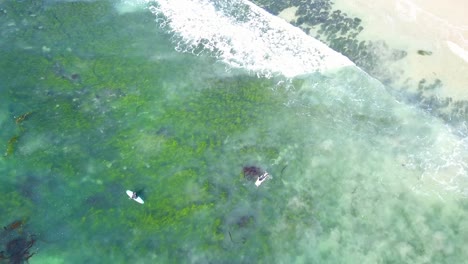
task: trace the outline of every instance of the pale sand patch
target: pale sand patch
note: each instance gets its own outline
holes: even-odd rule
[[[295,16],[297,9],[298,11],[298,7],[294,6],[291,6],[281,11],[277,16],[285,20],[290,23],[293,22],[295,22],[297,18],[296,14]]]
[[[415,5],[420,8],[422,12],[426,12],[444,20],[455,25],[464,26],[465,30],[468,29],[467,16],[468,8],[466,0],[451,0],[447,1],[425,0],[411,0]],[[405,0],[408,2],[410,0]]]
[[[384,40],[390,47],[403,49],[408,51],[408,57],[389,66],[395,69],[401,69],[412,79],[407,82],[414,87],[421,78],[432,79],[439,78],[445,85],[439,95],[445,97],[447,96],[462,100],[468,100],[468,63],[466,59],[468,52],[468,16],[465,15],[468,10],[464,0],[450,0],[446,1],[424,0],[336,0],[335,8],[340,9],[352,17],[361,17],[364,30],[360,36],[365,40]],[[422,56],[417,53],[418,50],[432,51],[432,56]]]
[[[448,46],[451,50],[453,52],[463,59],[468,63],[468,51],[465,50],[456,44],[450,41],[447,41],[447,44]]]

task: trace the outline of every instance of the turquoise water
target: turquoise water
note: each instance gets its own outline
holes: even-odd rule
[[[320,45],[284,56],[279,66],[275,57],[292,50],[277,40],[274,32],[257,43],[255,36],[246,44],[228,32],[209,31],[210,20],[197,21],[198,16],[190,17],[191,24],[183,23],[184,14],[165,1],[149,4],[100,1],[8,1],[0,3],[0,93],[0,141],[5,151],[0,161],[1,178],[0,223],[6,227],[0,234],[1,249],[8,255],[7,244],[18,236],[36,240],[29,251],[37,253],[29,259],[30,263],[257,263],[462,263],[467,257],[468,221],[467,142],[459,123],[455,126],[389,93],[387,88],[345,59]],[[252,11],[263,24],[271,21],[240,0],[232,11],[223,1],[215,1],[214,12],[222,28],[251,20]],[[259,166],[272,176],[258,187],[243,177],[242,166]],[[140,191],[145,204],[140,206],[125,195],[127,189]],[[271,22],[262,28],[288,32],[289,27]],[[290,44],[304,43],[301,35],[291,33]],[[21,227],[7,227],[19,219]],[[206,8],[211,2],[199,1]],[[197,31],[201,26],[206,34]]]

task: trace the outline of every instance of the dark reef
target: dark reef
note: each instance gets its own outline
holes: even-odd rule
[[[419,50],[416,52],[420,55],[424,56],[428,55],[432,55],[432,52],[431,51]]]
[[[22,220],[17,220],[3,227],[3,229],[0,235],[0,263],[5,263],[18,264],[27,263],[32,256],[36,254],[36,252],[30,252],[36,242],[36,236],[28,233],[28,230],[25,230],[24,223]]]

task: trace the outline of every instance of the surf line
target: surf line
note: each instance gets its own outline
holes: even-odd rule
[[[234,68],[242,68],[261,76],[270,77],[274,74],[281,74],[288,78],[319,71],[324,71],[354,65],[347,57],[331,49],[325,44],[314,38],[280,18],[271,14],[250,2],[245,0],[221,0],[216,2],[205,0],[180,0],[176,2],[168,0],[147,0],[150,5],[149,9],[157,18],[157,22],[162,27],[173,34],[177,49],[182,52],[198,54],[205,52]]]

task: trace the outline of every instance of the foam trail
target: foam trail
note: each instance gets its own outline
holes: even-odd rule
[[[447,191],[454,193],[458,193],[465,197],[468,197],[468,161],[468,137],[462,138],[452,136],[454,133],[449,126],[443,126],[438,129],[431,138],[434,142],[420,153],[419,156],[422,160],[419,165],[424,170],[421,176],[422,182],[428,182],[423,180],[423,178],[430,178],[440,186],[441,186]],[[417,185],[414,189],[420,189]]]
[[[446,41],[447,44],[451,51],[464,60],[468,63],[468,51],[462,48],[458,45],[450,41]]]
[[[197,55],[204,52],[208,52],[232,67],[243,68],[263,76],[268,77],[276,73],[282,74],[287,77],[292,77],[313,72],[329,70],[346,66],[354,65],[348,58],[331,49],[319,41],[309,36],[301,30],[247,1],[241,0],[228,1],[186,0],[173,1],[169,0],[146,0],[151,5],[149,10],[157,16],[161,27],[167,27],[178,39],[177,50],[184,52],[191,52]]]

